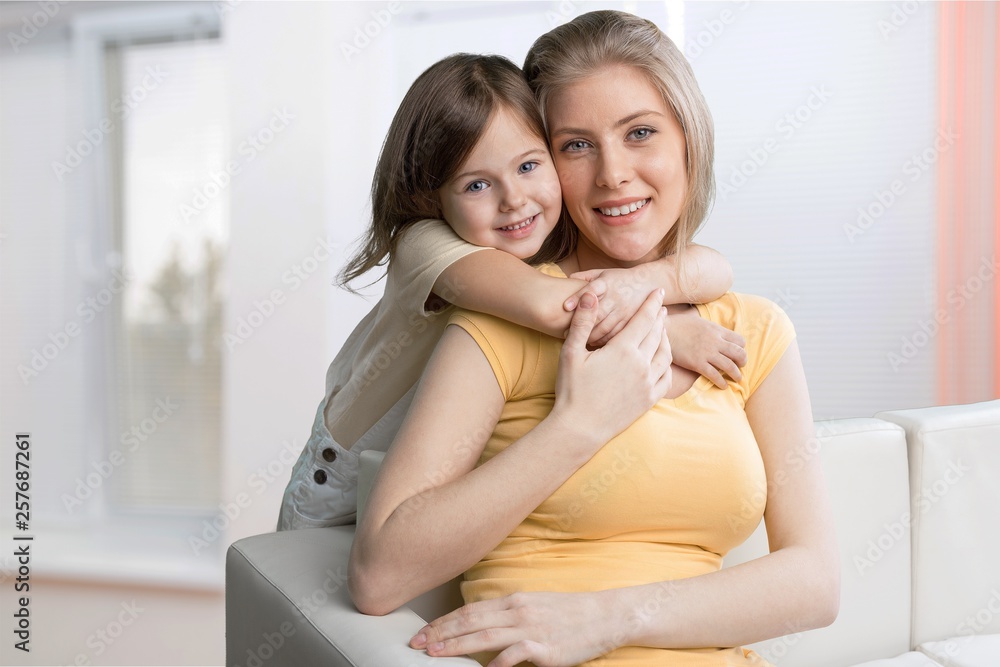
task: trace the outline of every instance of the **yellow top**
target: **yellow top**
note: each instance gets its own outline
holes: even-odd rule
[[[500,597],[519,591],[585,592],[618,588],[697,576],[720,570],[724,554],[750,537],[763,517],[767,486],[761,454],[743,408],[748,398],[770,372],[796,334],[784,310],[764,297],[729,292],[711,303],[696,306],[701,316],[744,335],[748,360],[740,382],[730,381],[727,389],[719,389],[702,375],[686,393],[674,399],[663,399],[599,451],[463,577],[461,591],[466,603]],[[448,320],[473,336],[490,362],[507,403],[477,465],[482,465],[537,424],[552,410],[561,340],[482,313],[456,309]],[[603,667],[658,665],[706,667],[768,665],[756,652],[741,648],[664,649],[626,645],[588,663]],[[540,267],[545,273],[565,277],[555,264]],[[472,655],[484,665],[498,653],[491,652]],[[659,604],[653,595],[647,613]]]

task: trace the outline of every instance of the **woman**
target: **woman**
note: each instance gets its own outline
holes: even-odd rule
[[[421,381],[406,421],[386,458],[352,549],[349,589],[364,613],[384,613],[465,571],[464,607],[427,625],[410,644],[435,656],[472,654],[484,665],[577,665],[596,658],[604,665],[766,665],[753,651],[734,647],[832,623],[839,605],[839,563],[820,462],[802,451],[814,432],[807,390],[791,324],[776,305],[760,297],[730,293],[706,306],[670,308],[670,319],[705,317],[745,335],[748,361],[740,379],[721,389],[670,363],[669,349],[653,294],[624,330],[599,351],[585,350],[593,308],[579,308],[565,343],[486,315],[456,311]],[[574,251],[546,270],[554,275],[643,264],[690,241],[711,201],[713,136],[710,115],[689,66],[674,46],[652,23],[621,12],[586,13],[538,39],[528,54],[524,70],[542,108],[566,207],[575,224]],[[763,515],[772,553],[754,561],[720,571],[723,555],[751,535]]]

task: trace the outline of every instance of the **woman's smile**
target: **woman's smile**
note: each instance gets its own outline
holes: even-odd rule
[[[611,202],[604,202],[594,208],[600,218],[606,225],[619,226],[630,224],[635,221],[642,215],[644,207],[651,201],[649,197],[640,199],[628,198]]]

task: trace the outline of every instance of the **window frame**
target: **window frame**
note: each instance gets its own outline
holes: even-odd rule
[[[225,543],[223,536],[197,555],[187,541],[203,517],[184,510],[159,516],[155,532],[148,529],[148,517],[112,512],[103,484],[73,518],[47,514],[36,518],[36,530],[54,545],[36,560],[36,570],[43,576],[123,583],[138,583],[206,591],[223,591]],[[77,137],[112,117],[109,105],[115,97],[107,60],[107,48],[135,44],[221,38],[221,13],[212,3],[180,3],[120,8],[82,13],[72,16],[69,33],[74,85],[67,92],[69,104],[81,111],[67,126],[68,137]],[[82,292],[98,293],[123,266],[122,246],[121,177],[121,131],[109,133],[67,183],[67,196],[78,223],[70,226],[69,246],[77,249]],[[85,381],[100,390],[84,392],[86,421],[80,443],[86,462],[106,459],[110,442],[116,442],[117,406],[111,395],[123,302],[117,298],[109,307],[110,317],[96,318],[80,341],[85,350]],[[83,478],[91,470],[81,468],[77,473]]]

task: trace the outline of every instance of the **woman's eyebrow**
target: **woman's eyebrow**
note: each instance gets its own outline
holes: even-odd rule
[[[629,123],[641,117],[648,115],[652,115],[663,116],[660,112],[653,110],[640,110],[618,121],[615,125],[615,127],[620,127]]]
[[[640,110],[621,119],[614,124],[616,128],[627,124],[643,116],[650,115],[663,116],[663,114],[654,110]],[[587,134],[588,130],[578,128],[568,127],[554,130],[551,134],[553,137],[565,134]]]

